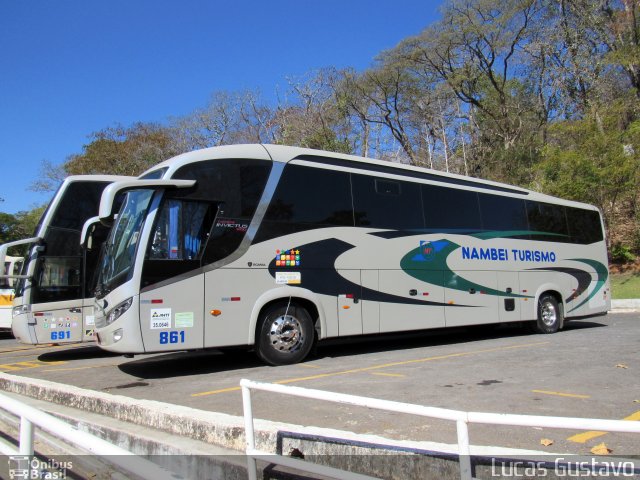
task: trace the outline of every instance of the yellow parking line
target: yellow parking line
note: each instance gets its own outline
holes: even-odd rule
[[[509,350],[545,345],[550,342],[535,342],[537,343],[522,344],[504,347],[499,347],[467,352],[462,352],[418,359],[395,362],[348,370],[320,374],[316,375],[288,379],[272,382],[276,384],[286,384],[319,379],[355,373],[360,373],[392,367],[414,364],[459,357]],[[232,387],[216,390],[191,394],[192,397],[206,396],[240,390],[240,386]]]
[[[537,393],[539,393],[549,395],[565,397],[573,398],[588,399],[592,397],[589,395],[575,394],[560,392],[551,391],[539,390],[532,390],[532,392]]]
[[[607,434],[609,432],[595,431],[588,431],[582,433],[571,436],[566,440],[578,443],[585,443],[590,440]],[[630,421],[636,421],[640,420],[640,411],[638,411],[629,416],[624,418],[623,420]]]
[[[56,349],[71,346],[68,344],[64,344],[58,345],[48,344],[46,345],[34,345],[26,346],[22,348],[8,349],[4,350],[0,350],[0,354],[6,353],[21,352],[32,350],[49,349]]]
[[[371,375],[383,376],[390,377],[407,377],[407,375],[401,374],[388,373],[378,372],[371,372]]]
[[[9,371],[20,370],[21,368],[22,367],[17,367],[10,364],[0,364],[0,371]]]
[[[51,372],[72,371],[89,369],[98,368],[102,368],[116,366],[120,365],[120,363],[115,363],[113,364],[97,365],[91,366],[77,367],[65,368],[55,369],[51,369],[43,370],[43,372]],[[65,363],[67,362],[63,362],[61,363]]]
[[[0,371],[13,371],[32,368],[36,368],[53,365],[58,365],[68,363],[65,361],[43,362],[35,360],[37,361],[26,361],[18,362],[7,364],[0,364]]]

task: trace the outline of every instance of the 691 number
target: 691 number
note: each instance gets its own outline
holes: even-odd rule
[[[176,344],[185,342],[185,331],[162,331],[159,335],[159,344]]]

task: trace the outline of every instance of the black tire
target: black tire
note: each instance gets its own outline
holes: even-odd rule
[[[545,334],[550,334],[558,331],[563,322],[563,316],[562,307],[558,302],[554,296],[548,294],[544,294],[538,299],[537,317],[537,321],[532,323],[533,329],[536,333]]]
[[[306,309],[292,302],[291,304],[284,303],[273,305],[263,315],[257,329],[256,346],[256,352],[259,358],[266,363],[274,366],[294,364],[303,360],[309,353],[314,343],[315,331],[312,319]]]

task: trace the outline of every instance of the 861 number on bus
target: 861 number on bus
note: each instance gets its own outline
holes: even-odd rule
[[[176,344],[185,342],[185,331],[162,331],[159,335],[159,344]]]

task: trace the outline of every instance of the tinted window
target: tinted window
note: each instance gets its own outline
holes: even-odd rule
[[[420,185],[416,184],[362,175],[352,174],[354,207],[356,226],[402,230],[423,229],[424,223],[420,190]]]
[[[545,241],[568,242],[570,241],[567,223],[565,213],[565,207],[561,206],[537,202],[527,201],[527,215],[530,229],[532,233],[532,239]]]
[[[262,160],[240,159],[227,159],[191,163],[181,168],[174,174],[172,178],[195,180],[197,182],[194,188],[186,190],[178,190],[171,194],[176,198],[180,197],[192,200],[199,200],[222,203],[225,216],[252,217],[262,194],[271,169],[271,162]]]
[[[77,230],[81,230],[85,221],[89,218],[97,215],[98,213],[102,192],[109,182],[74,182],[69,185],[56,209],[55,213],[51,222],[51,226]]]
[[[287,165],[269,206],[255,241],[262,241],[282,235],[327,226],[353,226],[353,214],[351,196],[350,178],[348,173],[295,165]]]
[[[80,243],[80,233],[76,230],[71,230],[56,228],[48,228],[45,237],[45,245],[44,256],[82,256],[82,251]]]
[[[467,231],[482,230],[482,225],[478,201],[478,193],[464,190],[451,189],[428,185],[422,185],[422,198],[427,229],[444,230],[460,230]]]
[[[493,231],[524,231],[528,230],[528,225],[524,200],[494,195],[483,194],[479,194],[480,211],[482,216],[483,229]]]
[[[566,208],[570,234],[572,242],[582,244],[588,244],[604,240],[600,219],[600,214],[596,211],[586,210],[568,207]]]
[[[241,159],[226,159],[192,163],[181,168],[173,177],[183,179],[193,179],[197,181],[196,186],[192,189],[184,191],[180,190],[171,193],[173,197],[206,202],[211,206],[206,215],[208,219],[218,211],[210,233],[209,238],[202,256],[202,264],[206,265],[225,258],[238,248],[252,220],[262,195],[272,167],[272,162],[263,160]]]

